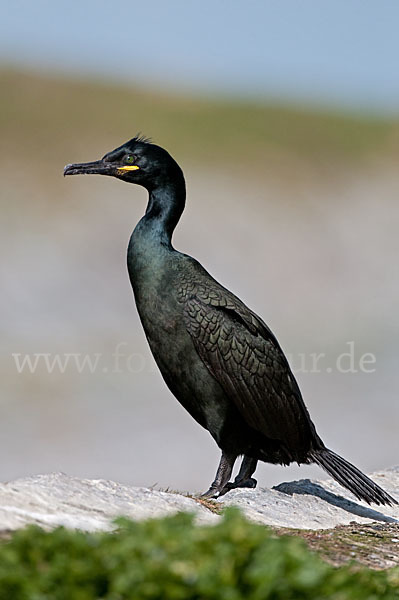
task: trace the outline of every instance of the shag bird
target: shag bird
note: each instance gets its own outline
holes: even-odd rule
[[[124,181],[142,186],[150,193],[146,213],[134,229],[128,246],[127,265],[137,307],[150,348],[168,388],[197,422],[210,432],[222,453],[216,477],[204,497],[217,497],[237,487],[255,487],[257,482],[253,477],[258,461],[286,465],[294,461],[300,464],[316,463],[360,500],[378,504],[398,504],[395,500],[353,465],[326,447],[316,431],[288,362],[276,338],[266,324],[237,297],[216,281],[197,260],[173,248],[172,235],[185,207],[186,190],[183,171],[166,150],[141,137],[137,136],[94,162],[66,165],[63,175],[96,174],[112,176]],[[233,482],[229,482],[236,459],[243,456],[240,469]]]

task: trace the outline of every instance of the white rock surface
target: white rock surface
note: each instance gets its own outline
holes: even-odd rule
[[[79,479],[60,473],[36,476],[0,484],[0,532],[11,531],[32,522],[48,529],[59,525],[92,531],[112,529],[112,518],[122,515],[137,519],[162,516],[180,511],[194,512],[199,523],[214,523],[220,518],[204,506],[192,499],[179,494],[123,485],[111,481]],[[273,489],[233,490],[219,500],[221,506],[239,506],[248,518],[263,524],[304,529],[324,529],[351,522],[366,523],[375,521],[399,524],[399,506],[391,507],[370,506],[350,498],[350,494],[331,480],[321,481],[301,480],[282,484]],[[374,480],[399,500],[399,466],[373,475]]]
[[[216,515],[195,501],[182,495],[158,491],[146,488],[138,488],[104,480],[92,480],[70,477],[62,473],[53,473],[21,479],[11,482],[0,484],[0,531],[17,529],[29,523],[34,523],[46,528],[62,525],[67,527],[92,531],[112,528],[111,520],[119,516],[125,516],[135,519],[142,519],[162,516],[180,511],[194,512],[199,523],[211,523],[218,519]]]
[[[272,489],[261,489],[249,490],[241,489],[233,490],[221,499],[224,505],[234,505],[239,506],[249,519],[265,524],[282,527],[289,527],[303,529],[324,529],[331,528],[337,525],[344,525],[354,521],[358,523],[369,523],[375,521],[390,523],[399,523],[399,505],[391,507],[374,505],[369,505],[358,500],[333,480],[313,481],[307,479],[280,484]],[[399,467],[394,467],[385,471],[372,474],[371,478],[399,501]]]

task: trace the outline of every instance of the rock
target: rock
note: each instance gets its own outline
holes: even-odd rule
[[[91,531],[112,529],[111,521],[118,516],[126,516],[136,520],[163,516],[180,511],[195,512],[198,523],[213,523],[218,516],[194,500],[183,495],[124,485],[110,481],[81,479],[70,477],[62,473],[54,473],[25,478],[0,485],[0,532],[11,531],[30,523],[34,523],[45,528],[51,528],[60,525],[70,528]]]
[[[235,505],[240,507],[248,518],[257,522],[274,526],[304,529],[326,529],[355,522],[360,523],[368,523],[377,521],[385,523],[399,523],[399,505],[392,507],[372,505],[359,501],[333,480],[313,481],[306,479],[281,484],[271,489],[241,489],[233,490],[221,498],[225,506]],[[372,474],[371,478],[393,496],[399,500],[399,467],[395,467],[379,473]]]
[[[103,480],[79,479],[60,473],[40,475],[0,484],[0,532],[12,531],[32,522],[48,529],[59,525],[91,531],[98,530],[108,530],[112,528],[112,519],[121,515],[136,519],[162,516],[180,511],[194,512],[198,523],[215,523],[219,516],[198,501],[180,494],[130,486]],[[301,480],[282,484],[273,489],[233,490],[216,502],[219,507],[237,505],[249,519],[272,526],[305,529],[324,529],[353,522],[366,523],[377,521],[384,523],[399,523],[399,506],[391,507],[370,506],[350,498],[352,496],[332,480],[319,481]],[[371,476],[374,480],[399,499],[399,466]]]

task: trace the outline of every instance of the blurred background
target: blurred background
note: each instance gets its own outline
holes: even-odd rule
[[[205,490],[212,481],[220,453],[210,436],[193,421],[167,390],[149,353],[133,301],[125,263],[126,248],[132,230],[146,208],[146,192],[115,180],[101,177],[62,179],[65,163],[95,160],[140,131],[170,151],[186,173],[188,204],[175,236],[175,246],[199,259],[208,270],[266,320],[287,352],[318,430],[327,444],[368,473],[398,463],[399,381],[397,351],[399,332],[398,226],[399,210],[399,79],[397,75],[399,4],[388,1],[231,1],[115,3],[84,0],[74,7],[70,3],[18,0],[12,3],[0,1],[0,96],[1,266],[1,360],[0,481],[52,470],[89,478],[108,478],[132,484],[194,491]],[[324,475],[317,467],[259,465],[257,476],[261,486],[295,478]]]

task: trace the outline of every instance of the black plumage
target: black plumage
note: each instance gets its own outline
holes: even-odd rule
[[[109,175],[145,187],[149,193],[149,202],[145,214],[136,227],[131,237],[128,250],[128,270],[139,314],[152,352],[167,385],[178,400],[198,422],[209,431],[222,451],[222,457],[215,479],[205,496],[218,496],[235,487],[254,487],[257,481],[252,478],[258,460],[285,465],[294,461],[300,464],[317,463],[359,499],[378,504],[398,503],[355,467],[327,448],[317,434],[288,363],[275,337],[267,325],[233,294],[218,283],[195,259],[174,249],[171,241],[173,232],[184,209],[186,194],[184,176],[179,166],[166,151],[145,139],[136,137],[93,163],[66,165],[64,175],[95,173]],[[237,456],[243,456],[240,470],[233,483],[229,481]]]

